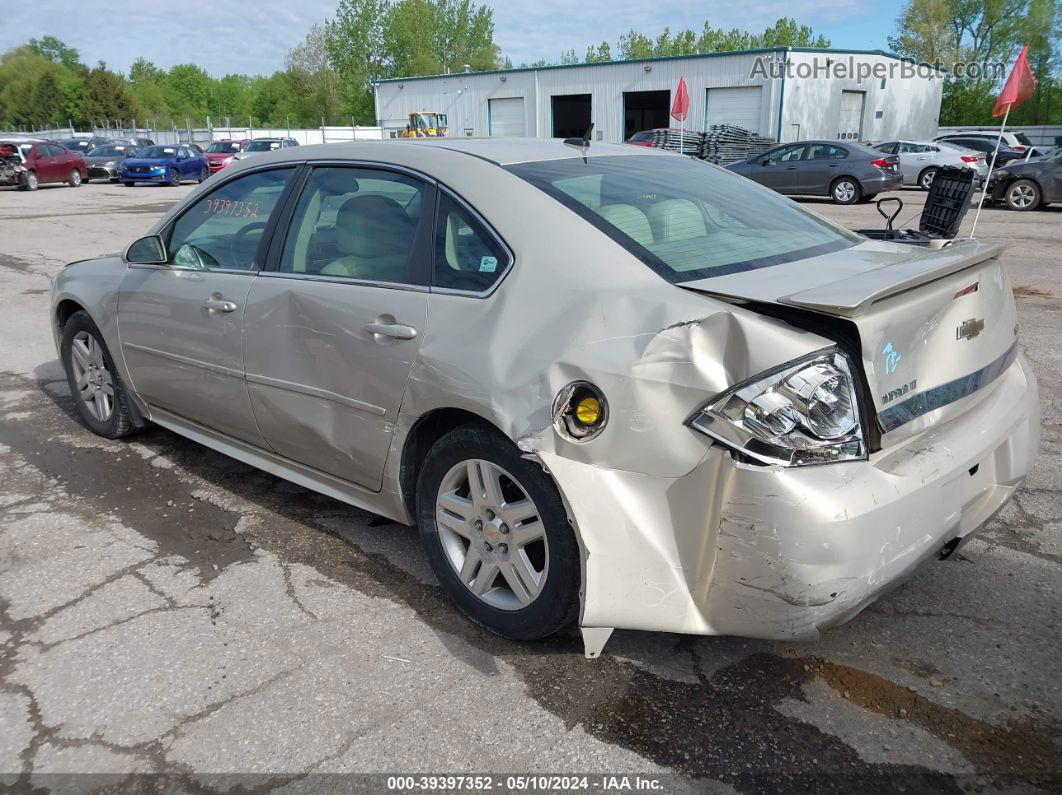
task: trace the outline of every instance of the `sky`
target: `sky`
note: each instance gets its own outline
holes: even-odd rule
[[[5,6],[0,34],[0,52],[45,35],[54,35],[80,52],[82,61],[90,66],[102,59],[113,69],[125,72],[140,55],[165,68],[178,63],[196,63],[217,77],[228,73],[267,74],[283,68],[285,53],[300,42],[311,25],[333,16],[338,0],[255,0],[254,4],[215,1],[201,6],[154,0],[109,0],[106,4],[47,0],[36,3],[18,2]],[[706,18],[716,28],[742,28],[758,33],[782,16],[792,16],[830,38],[834,47],[848,49],[887,49],[887,37],[894,31],[901,4],[871,0],[746,0],[740,3],[714,3],[701,0],[497,0],[483,3],[494,8],[495,40],[516,65],[544,59],[556,63],[562,52],[572,48],[582,57],[588,45],[607,40],[614,48],[620,36],[632,28],[654,36],[665,27],[701,29]]]

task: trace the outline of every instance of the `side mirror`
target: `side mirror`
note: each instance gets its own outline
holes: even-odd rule
[[[134,264],[166,264],[168,259],[165,245],[160,235],[149,235],[134,241],[126,250],[124,258],[127,262]]]
[[[773,161],[772,161],[768,158],[763,158],[760,162],[761,167],[762,166],[767,166],[771,165]]]

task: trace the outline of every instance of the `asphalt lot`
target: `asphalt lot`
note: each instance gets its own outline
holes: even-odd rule
[[[1062,207],[1021,214],[986,208],[978,236],[1009,242],[1006,258],[1018,296],[1023,344],[1040,380],[1044,429],[1040,461],[1016,500],[953,560],[935,564],[815,645],[617,631],[600,660],[587,662],[575,634],[525,646],[486,635],[455,612],[434,583],[415,533],[271,477],[156,428],[122,443],[99,439],[78,423],[48,329],[48,280],[66,262],[118,250],[144,231],[169,204],[193,189],[95,185],[43,188],[34,194],[0,189],[0,741],[0,786],[74,788],[115,783],[132,774],[163,774],[179,790],[280,789],[358,783],[325,777],[336,772],[662,774],[668,787],[717,792],[870,791],[1035,791],[1062,787],[1062,405]],[[881,225],[873,205],[841,207],[813,199],[808,206],[853,228]],[[921,208],[924,193],[905,189],[903,219]]]

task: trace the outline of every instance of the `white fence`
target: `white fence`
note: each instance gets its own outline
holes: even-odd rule
[[[1009,132],[1020,132],[1025,134],[1033,146],[1044,146],[1049,147],[1058,145],[1057,139],[1062,138],[1062,126],[1058,125],[1023,126],[1009,126],[1005,129]],[[940,126],[938,135],[948,134],[974,130],[989,130],[993,128],[987,125],[981,126],[975,125],[971,126]]]
[[[286,137],[296,139],[301,145],[343,142],[359,140],[379,140],[387,136],[382,127],[338,126],[324,126],[316,128],[211,127],[159,129],[124,127],[98,128],[78,131],[71,127],[16,133],[20,135],[49,139],[63,139],[77,136],[92,135],[107,137],[146,137],[160,144],[195,143],[205,148],[212,142],[224,139],[244,139],[274,137]]]

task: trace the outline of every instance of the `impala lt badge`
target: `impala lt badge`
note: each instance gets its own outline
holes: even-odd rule
[[[960,324],[956,331],[956,339],[965,339],[969,340],[979,335],[985,329],[985,323],[983,319],[969,319]]]

